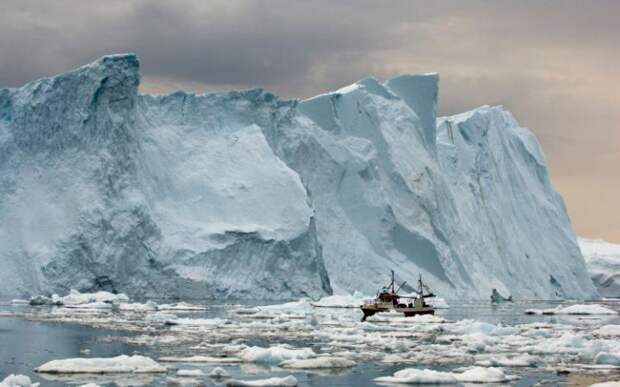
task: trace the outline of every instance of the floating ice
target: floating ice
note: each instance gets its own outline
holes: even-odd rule
[[[607,365],[616,366],[620,367],[620,353],[615,353],[601,352],[595,355],[593,362],[598,365]]]
[[[238,356],[243,360],[247,362],[251,362],[269,364],[278,364],[288,360],[307,359],[317,355],[309,348],[295,348],[284,345],[278,345],[265,348],[256,346],[247,348],[240,352]]]
[[[565,307],[559,306],[555,308],[549,309],[530,309],[526,310],[526,314],[549,315],[615,315],[619,313],[602,305],[594,304],[579,304]]]
[[[157,311],[158,309],[158,305],[150,300],[145,303],[122,303],[118,305],[119,310],[126,311],[144,312]]]
[[[294,369],[326,369],[349,368],[355,366],[355,362],[345,358],[329,356],[323,356],[325,357],[320,357],[305,359],[299,359],[286,361],[279,364],[280,367]]]
[[[290,375],[285,377],[274,377],[265,379],[245,380],[239,380],[233,379],[226,382],[226,386],[235,387],[294,387],[298,385],[297,379],[294,376]]]
[[[507,382],[511,380],[515,380],[517,377],[506,375],[503,369],[499,368],[489,367],[491,368],[483,367],[474,367],[464,372],[459,374],[455,374],[455,376],[458,380],[462,382],[475,383],[498,383]]]
[[[0,381],[0,387],[38,387],[40,383],[32,383],[28,376],[10,374],[12,375],[7,376],[4,380]]]
[[[374,379],[375,382],[384,383],[422,384],[456,384],[458,381],[452,373],[448,372],[443,372],[426,369],[421,370],[413,368],[409,368],[398,371],[392,376],[379,377]]]
[[[213,378],[221,378],[228,377],[230,376],[228,372],[222,368],[220,367],[215,367],[210,371],[208,375]]]
[[[166,368],[160,365],[153,360],[147,357],[136,355],[132,356],[122,355],[117,357],[107,358],[71,358],[67,359],[53,360],[38,367],[33,371],[41,373],[64,374],[87,373],[161,373],[166,372]]]
[[[162,304],[157,306],[157,309],[163,311],[200,311],[207,310],[206,306],[192,304],[184,302],[178,302],[180,303],[168,304]]]
[[[461,373],[451,372],[443,372],[426,369],[422,370],[413,368],[409,368],[398,371],[392,376],[375,378],[374,381],[382,383],[426,384],[456,384],[457,382],[476,383],[501,383],[516,379],[516,377],[506,375],[501,368],[472,367]]]
[[[605,325],[600,327],[593,331],[593,334],[600,336],[607,337],[620,337],[620,325]]]
[[[195,356],[180,357],[172,356],[160,357],[158,360],[161,362],[184,363],[212,363],[219,364],[240,363],[244,361],[236,357],[217,357],[211,356],[193,355]]]
[[[181,369],[177,370],[176,375],[180,377],[199,377],[204,376],[204,372],[202,370],[198,369]]]

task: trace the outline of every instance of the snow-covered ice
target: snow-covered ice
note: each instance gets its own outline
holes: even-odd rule
[[[326,356],[321,357],[304,359],[298,359],[285,361],[279,364],[280,367],[292,369],[330,369],[349,368],[355,366],[355,362],[349,359],[340,357]]]
[[[297,379],[294,376],[290,375],[285,377],[274,377],[262,379],[244,380],[231,379],[226,382],[226,386],[235,387],[294,387],[298,385]]]
[[[375,382],[384,383],[417,384],[456,384],[458,381],[451,372],[443,372],[426,369],[407,368],[396,372],[393,376],[378,377],[374,379]]]
[[[27,376],[10,374],[12,375],[7,376],[4,380],[0,381],[0,387],[38,387],[40,383],[32,383],[30,378]]]
[[[246,362],[251,362],[269,364],[279,364],[288,360],[292,360],[307,359],[316,355],[310,348],[295,348],[284,345],[277,345],[266,348],[254,346],[244,349],[239,353],[239,357]]]
[[[180,377],[201,377],[205,375],[203,371],[199,369],[181,369],[177,370],[176,375]]]
[[[393,376],[380,377],[373,379],[377,382],[382,383],[421,384],[457,384],[458,382],[475,383],[501,383],[516,379],[515,377],[506,375],[501,368],[473,367],[461,373],[453,372],[444,372],[426,369],[407,368],[396,372]]]
[[[117,357],[105,358],[76,358],[53,360],[35,368],[35,372],[43,373],[62,374],[91,373],[161,373],[166,372],[166,368],[162,366],[150,358],[137,355],[132,356],[122,355]]]

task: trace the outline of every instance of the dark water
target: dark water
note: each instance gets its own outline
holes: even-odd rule
[[[0,312],[0,381],[9,374],[22,374],[30,376],[34,382],[40,382],[42,386],[56,386],[75,385],[93,381],[103,385],[178,385],[172,376],[127,375],[98,376],[78,376],[74,378],[43,376],[32,372],[34,368],[51,360],[73,357],[109,357],[124,354],[141,354],[155,358],[159,356],[157,348],[122,343],[117,340],[107,340],[111,336],[118,337],[132,333],[100,329],[76,324],[33,321],[14,316],[3,316]],[[366,363],[339,373],[293,372],[252,365],[222,365],[233,377],[248,378],[263,378],[293,374],[303,386],[375,386],[371,379],[380,376],[390,375],[406,366],[380,363]],[[571,317],[547,316],[530,316],[525,314],[525,309],[555,307],[558,303],[546,302],[525,302],[493,306],[487,303],[472,303],[465,305],[452,301],[450,309],[440,310],[438,314],[451,320],[472,319],[498,324],[512,325],[540,321],[565,321]],[[532,370],[520,375],[520,379],[510,384],[516,386],[551,385],[585,385],[597,379],[589,377],[574,383],[574,376],[569,377],[548,372]],[[222,316],[226,307],[216,307],[202,314],[191,314],[194,318]],[[13,306],[0,304],[0,311],[18,313],[25,310],[29,310],[29,306]],[[207,373],[215,366],[211,364],[199,365],[174,364],[184,369],[200,368]],[[190,385],[218,385],[206,377]],[[620,324],[620,318],[612,317],[606,319],[605,324]],[[620,309],[620,303],[610,303],[615,310]],[[578,322],[587,324],[587,317],[580,317]],[[80,352],[86,349],[91,351],[87,354]],[[355,309],[346,313],[357,313]]]

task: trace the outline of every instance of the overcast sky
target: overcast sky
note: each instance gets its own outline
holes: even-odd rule
[[[532,129],[544,146],[555,187],[563,194],[577,234],[620,242],[620,26],[620,1],[425,1],[292,1],[182,0],[177,1],[123,0],[92,1],[74,0],[46,1],[23,0],[0,1],[0,87],[14,87],[34,79],[62,72],[110,53],[136,52],[142,60],[143,92],[165,92],[181,88],[201,91],[260,86],[285,97],[306,97],[337,88],[371,75],[383,80],[401,73],[440,72],[440,114],[453,114],[485,104],[502,104],[513,112],[522,125]]]

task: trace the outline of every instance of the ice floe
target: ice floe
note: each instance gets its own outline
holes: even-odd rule
[[[600,336],[607,337],[620,337],[620,325],[605,325],[598,328],[593,331],[593,334]]]
[[[240,380],[232,379],[226,382],[226,386],[235,387],[294,387],[298,385],[297,379],[294,376],[290,375],[285,377],[275,377],[263,379],[247,380]]]
[[[618,312],[598,304],[578,304],[565,307],[560,306],[555,308],[545,309],[530,309],[526,310],[526,314],[547,315],[617,315]]]
[[[620,353],[599,352],[594,358],[593,363],[599,365],[607,365],[616,366],[620,367]]]
[[[4,380],[0,381],[0,387],[38,387],[40,383],[32,383],[30,377],[23,375],[16,375],[12,374],[7,376]]]
[[[220,378],[229,377],[230,375],[227,371],[220,367],[215,367],[209,372],[208,376],[209,376],[212,378]]]
[[[458,381],[451,372],[442,372],[433,370],[425,369],[422,370],[413,368],[408,368],[395,372],[393,376],[387,376],[375,378],[374,381],[380,383],[418,384],[456,384]]]
[[[105,358],[74,358],[53,360],[35,368],[35,372],[41,373],[64,374],[87,373],[161,373],[166,372],[166,368],[162,366],[150,358],[137,355],[132,356],[122,355],[117,357]]]
[[[461,373],[451,372],[444,372],[426,369],[407,368],[396,372],[393,376],[379,377],[373,380],[379,383],[421,384],[455,384],[459,382],[474,383],[500,383],[515,380],[514,376],[506,375],[501,368],[472,367]]]
[[[280,367],[294,369],[326,369],[349,368],[355,366],[356,363],[352,360],[340,357],[326,356],[322,357],[291,360],[285,361],[279,364]]]
[[[177,370],[176,375],[179,377],[200,377],[204,376],[204,372],[202,370],[198,369],[181,369]]]
[[[158,359],[160,362],[183,363],[209,363],[222,364],[237,363],[241,363],[244,361],[236,357],[221,357],[209,356],[193,355],[195,356],[179,357],[169,356],[165,357],[161,357]]]
[[[295,348],[285,345],[277,345],[266,348],[256,346],[247,348],[239,353],[239,357],[246,362],[251,362],[269,364],[278,364],[288,360],[292,360],[307,359],[316,355],[312,349],[308,348]]]

